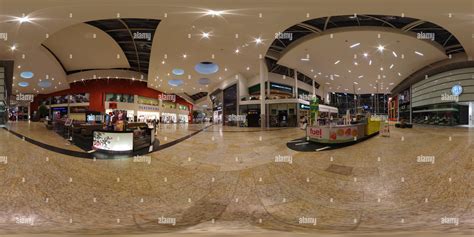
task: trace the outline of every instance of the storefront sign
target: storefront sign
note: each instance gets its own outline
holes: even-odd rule
[[[307,129],[307,136],[311,139],[322,142],[333,143],[345,142],[354,140],[358,135],[358,130],[357,126],[351,126],[335,127],[329,128],[331,127],[313,127],[309,126]]]
[[[305,104],[300,104],[300,109],[305,110],[309,110],[310,108],[310,106]]]
[[[139,106],[139,110],[148,111],[159,111],[159,107],[152,106],[140,105]]]
[[[129,151],[133,150],[133,133],[121,133],[94,131],[93,138],[93,148],[96,149],[110,151]]]
[[[285,92],[292,93],[293,89],[292,87],[281,84],[275,83],[270,83],[270,88],[273,89]]]

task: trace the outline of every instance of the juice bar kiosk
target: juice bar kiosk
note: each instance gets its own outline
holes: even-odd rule
[[[326,144],[339,144],[353,142],[376,135],[380,132],[381,120],[375,117],[371,117],[370,114],[362,115],[361,114],[357,115],[352,119],[348,112],[342,119],[331,119],[333,118],[318,119],[319,109],[319,103],[317,97],[311,101],[310,108],[310,121],[306,129],[306,137],[307,141]]]

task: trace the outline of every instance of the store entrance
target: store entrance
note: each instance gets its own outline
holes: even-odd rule
[[[469,125],[469,106],[460,105],[459,108],[459,124],[462,125]]]

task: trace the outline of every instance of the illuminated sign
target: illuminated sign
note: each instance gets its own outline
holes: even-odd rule
[[[454,85],[451,90],[452,95],[456,96],[460,96],[462,94],[463,90],[462,86],[458,84],[459,85]]]
[[[133,132],[127,133],[117,133],[109,132],[93,131],[93,147],[94,149],[110,151],[133,151]]]

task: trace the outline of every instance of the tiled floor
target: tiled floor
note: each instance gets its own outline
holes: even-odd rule
[[[59,234],[79,233],[97,234],[206,233],[210,231],[233,234],[235,229],[257,235],[271,234],[277,236],[284,236],[290,233],[353,234],[369,234],[374,235],[398,233],[404,237],[408,232],[441,235],[448,233],[469,234],[474,230],[472,160],[474,156],[474,131],[466,128],[432,128],[392,129],[390,138],[378,136],[353,146],[328,151],[299,153],[288,149],[285,142],[304,136],[304,131],[297,128],[266,130],[246,128],[225,127],[214,125],[187,140],[150,155],[151,163],[137,162],[133,159],[111,160],[95,160],[74,158],[48,151],[20,139],[4,130],[0,129],[0,234],[52,233]],[[204,125],[165,125],[159,131],[159,141],[169,142],[201,129]],[[11,127],[29,136],[62,146],[64,141],[58,135],[41,132],[41,128],[33,124],[21,123]],[[417,156],[434,156],[434,163],[417,162]],[[176,225],[158,223],[159,217],[175,219]],[[275,156],[286,159],[292,163],[275,162]]]

